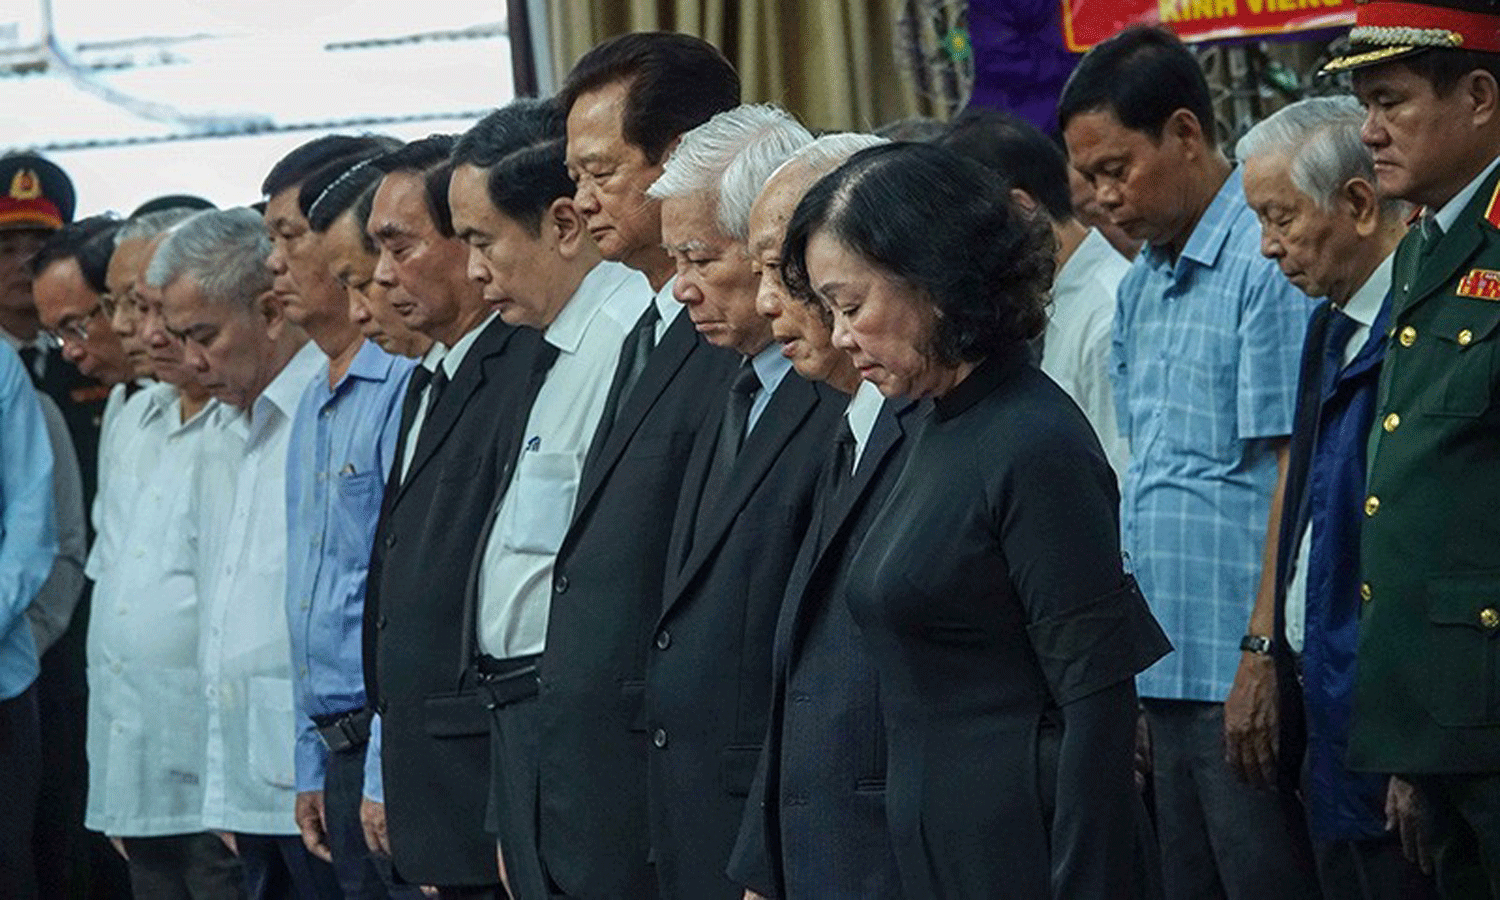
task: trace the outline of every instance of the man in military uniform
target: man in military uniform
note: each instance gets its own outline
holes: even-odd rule
[[[1416,784],[1428,814],[1439,885],[1447,897],[1500,898],[1500,517],[1500,159],[1500,5],[1482,0],[1446,0],[1441,4],[1372,0],[1359,6],[1349,54],[1330,62],[1328,70],[1353,70],[1354,89],[1368,111],[1361,136],[1372,152],[1380,192],[1422,206],[1421,217],[1395,253],[1391,340],[1377,395],[1361,546],[1363,606],[1349,763],[1355,770],[1400,773]]]

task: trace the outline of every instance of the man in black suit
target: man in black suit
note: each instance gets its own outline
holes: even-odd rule
[[[375,193],[367,228],[381,250],[374,278],[387,289],[405,324],[436,341],[414,376],[403,409],[401,435],[387,487],[369,571],[365,618],[365,689],[378,714],[367,763],[363,817],[372,849],[391,854],[396,875],[407,882],[436,886],[445,897],[500,897],[493,845],[483,822],[489,751],[487,717],[464,676],[463,629],[464,580],[500,473],[499,448],[516,415],[536,342],[534,333],[515,330],[490,311],[478,285],[466,278],[467,247],[454,237],[447,198],[451,138],[435,136],[416,142],[373,161],[385,174]]]
[[[813,486],[847,396],[797,375],[755,305],[757,282],[746,247],[746,214],[721,201],[720,186],[745,181],[761,185],[774,169],[812,137],[793,120],[773,107],[746,106],[721,114],[684,136],[649,194],[662,200],[662,241],[678,265],[675,294],[700,332],[712,343],[741,355],[741,362],[729,386],[710,401],[712,411],[689,457],[669,551],[664,600],[649,653],[646,688],[646,721],[653,749],[649,755],[650,830],[662,896],[690,900],[741,897],[742,889],[725,874],[765,732],[773,632],[791,564],[811,519]]]
[[[768,732],[728,875],[758,897],[892,900],[901,894],[888,832],[884,807],[885,739],[876,674],[843,596],[848,567],[868,527],[900,473],[923,408],[909,400],[885,401],[871,383],[862,383],[848,355],[833,345],[830,318],[815,297],[792,298],[780,280],[778,262],[788,221],[806,189],[857,151],[883,141],[871,135],[841,134],[822,137],[793,157],[768,180],[750,211],[750,251],[761,273],[758,307],[800,374],[855,395],[844,415],[845,427],[824,460],[812,524],[791,572],[775,637]]]
[[[603,43],[580,59],[560,94],[567,119],[567,167],[576,184],[575,203],[604,258],[618,261],[644,274],[656,295],[644,318],[624,341],[611,398],[582,469],[572,520],[555,559],[545,654],[539,665],[538,851],[554,887],[570,897],[645,900],[657,895],[645,825],[647,744],[642,709],[646,654],[660,607],[667,547],[688,454],[718,386],[726,382],[735,357],[708,346],[672,297],[674,264],[661,247],[660,204],[644,195],[659,175],[669,148],[681,133],[738,102],[739,78],[717,50],[696,38],[675,34],[631,34]]]

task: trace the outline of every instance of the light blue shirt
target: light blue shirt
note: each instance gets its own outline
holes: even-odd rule
[[[792,369],[792,364],[782,353],[782,344],[773,340],[769,345],[750,359],[750,363],[754,369],[761,385],[754,397],[748,415],[744,434],[747,438],[768,406],[778,386]]]
[[[48,577],[57,549],[53,488],[53,458],[45,422],[31,382],[17,354],[8,347],[0,348],[0,700],[11,700],[26,691],[37,678],[39,668],[37,650],[26,612]]]
[[[1260,226],[1244,199],[1238,170],[1230,175],[1197,224],[1178,260],[1150,245],[1143,249],[1120,285],[1112,345],[1117,417],[1132,455],[1122,489],[1122,545],[1142,590],[1176,650],[1137,677],[1138,691],[1144,697],[1223,702],[1231,686],[1258,585],[1269,507],[1277,476],[1275,443],[1291,433],[1301,346],[1313,303],[1259,253]]]
[[[310,717],[357,711],[366,705],[362,660],[362,631],[367,569],[385,482],[392,467],[406,383],[415,361],[391,355],[366,340],[338,385],[330,389],[326,360],[300,398],[292,426],[287,461],[287,615],[293,666],[294,700],[298,726],[295,759],[297,791],[323,791],[327,752]]]

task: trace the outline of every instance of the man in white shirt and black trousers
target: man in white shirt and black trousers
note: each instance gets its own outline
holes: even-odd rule
[[[501,451],[506,466],[476,558],[471,587],[481,700],[493,714],[490,825],[498,836],[502,872],[513,897],[544,897],[553,894],[536,852],[536,815],[537,661],[543,649],[552,590],[552,563],[569,523],[586,454],[606,406],[622,343],[654,296],[643,276],[619,263],[603,261],[573,201],[573,185],[566,175],[563,116],[555,101],[519,101],[483,120],[459,146],[449,193],[457,234],[471,245],[469,271],[507,322],[542,330],[543,336],[527,389],[533,398],[523,427]]]

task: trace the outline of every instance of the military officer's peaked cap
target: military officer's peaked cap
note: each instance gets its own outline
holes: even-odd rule
[[[1326,64],[1322,70],[1325,74],[1352,70],[1409,56],[1432,49],[1453,49],[1500,54],[1500,0],[1448,0],[1417,2],[1390,0],[1356,0],[1355,24],[1349,35],[1350,46],[1347,52]]]
[[[66,173],[54,163],[34,153],[16,153],[0,156],[0,230],[36,229],[55,230],[72,221],[75,204],[74,186]]]

